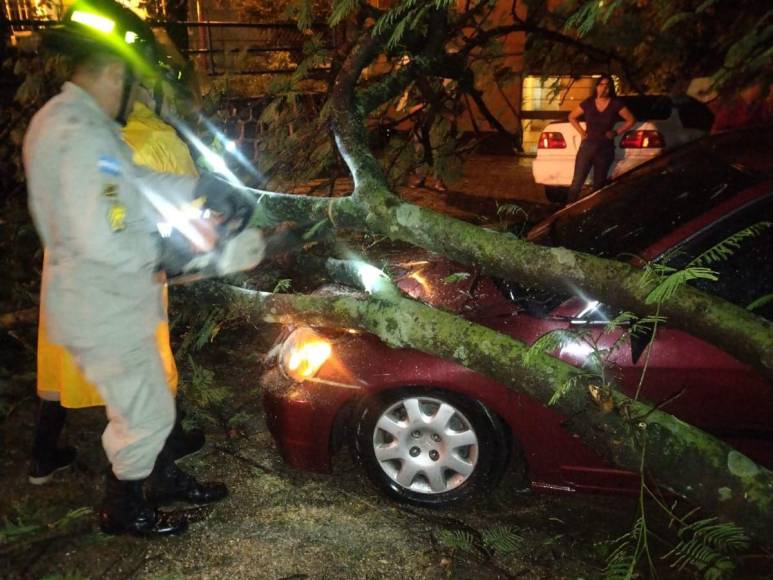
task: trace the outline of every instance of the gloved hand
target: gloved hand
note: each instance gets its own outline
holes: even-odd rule
[[[256,201],[247,191],[237,188],[223,179],[211,174],[203,173],[199,179],[194,195],[204,199],[204,207],[221,214],[222,218],[222,226],[227,232],[238,233],[248,226],[256,208]]]
[[[251,270],[261,262],[265,254],[266,243],[260,230],[252,229],[246,229],[226,242],[215,262],[215,267],[219,276],[241,271]]]
[[[215,277],[252,269],[260,263],[264,257],[266,244],[261,231],[254,229],[247,229],[228,240],[214,251],[192,256],[179,270],[184,274],[196,273],[206,277]]]

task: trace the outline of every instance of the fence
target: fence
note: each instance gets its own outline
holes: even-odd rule
[[[303,44],[309,38],[292,23],[251,23],[220,21],[200,21],[166,22],[156,21],[148,23],[154,28],[168,31],[184,29],[188,47],[180,47],[182,52],[197,60],[201,69],[211,76],[230,75],[286,74],[292,73],[301,59]],[[26,34],[58,23],[58,21],[27,18],[8,18],[5,23],[12,37]],[[323,47],[334,48],[335,38],[332,32],[323,25],[315,25],[312,30],[321,35]],[[24,12],[14,10],[9,16],[24,16]]]

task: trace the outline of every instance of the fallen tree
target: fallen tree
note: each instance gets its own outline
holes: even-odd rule
[[[641,271],[622,263],[564,249],[537,246],[510,234],[477,227],[405,202],[395,195],[390,175],[369,149],[366,122],[369,116],[415,85],[430,102],[434,98],[421,79],[457,83],[463,94],[476,91],[469,61],[485,43],[517,30],[540,33],[536,23],[516,18],[510,26],[487,27],[483,16],[492,2],[473,3],[468,13],[454,20],[448,15],[449,2],[399,3],[392,11],[381,13],[370,7],[343,2],[359,12],[340,11],[340,19],[352,18],[351,43],[346,43],[334,63],[327,113],[320,118],[330,124],[338,152],[352,175],[355,190],[346,198],[321,198],[258,192],[265,219],[258,227],[285,222],[325,222],[331,229],[369,231],[421,247],[498,277],[523,281],[548,288],[570,283],[598,300],[644,316],[659,314],[670,324],[719,346],[769,379],[773,378],[773,332],[770,322],[725,301],[683,285],[669,298],[653,305],[648,299],[653,288]],[[773,474],[717,439],[641,401],[631,399],[612,386],[587,378],[577,379],[575,368],[545,353],[535,355],[526,365],[527,345],[453,315],[416,302],[400,294],[387,280],[367,298],[323,298],[315,296],[268,294],[229,290],[224,299],[237,301],[248,315],[270,322],[304,321],[310,324],[350,326],[371,332],[393,347],[410,347],[454,360],[547,404],[562,390],[553,407],[568,417],[567,427],[598,453],[621,467],[638,472],[643,461],[649,475],[661,486],[727,520],[741,524],[762,543],[773,544]],[[363,285],[353,269],[340,262],[329,261],[330,275],[354,285]],[[362,72],[382,55],[394,64],[387,72],[366,81]],[[546,37],[576,47],[582,43],[555,30],[543,30]],[[403,23],[403,33],[395,40],[399,24]]]
[[[773,378],[773,328],[770,322],[728,302],[683,285],[669,298],[654,305],[648,298],[653,288],[642,271],[624,263],[563,249],[541,247],[504,233],[477,227],[404,202],[396,196],[384,170],[369,148],[365,125],[368,114],[413,84],[418,76],[432,74],[440,78],[459,78],[458,57],[434,36],[447,30],[448,24],[445,2],[438,2],[421,16],[429,20],[430,38],[419,46],[419,55],[410,51],[411,41],[404,39],[404,51],[417,59],[366,84],[361,73],[380,55],[391,53],[397,16],[389,26],[378,26],[386,16],[366,7],[359,16],[362,29],[338,66],[330,91],[329,116],[337,147],[352,176],[355,190],[344,199],[291,196],[261,192],[259,202],[268,218],[259,226],[284,221],[326,221],[329,227],[373,232],[436,252],[490,274],[549,288],[570,283],[598,300],[644,316],[658,314],[674,326],[721,347],[769,379]],[[586,378],[579,381],[555,402],[555,409],[569,417],[566,427],[603,456],[623,468],[638,471],[642,462],[659,485],[727,520],[738,522],[763,543],[773,543],[773,473],[715,438],[643,402],[628,397],[613,387]],[[233,292],[251,315],[270,322],[304,321],[309,324],[337,325],[368,330],[393,347],[410,347],[450,359],[493,378],[546,404],[577,374],[575,368],[545,353],[531,358],[532,364],[524,364],[528,346],[448,313],[411,301],[387,283],[366,299]],[[331,261],[332,276],[362,286],[353,269]],[[591,394],[601,388],[605,391],[604,405]]]

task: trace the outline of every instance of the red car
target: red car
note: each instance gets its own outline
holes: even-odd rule
[[[372,335],[341,329],[288,327],[275,351],[275,363],[264,376],[264,404],[270,429],[285,460],[300,469],[330,471],[332,455],[348,438],[372,481],[388,495],[421,505],[449,503],[492,487],[511,461],[525,461],[532,489],[555,491],[623,491],[638,489],[638,476],[611,466],[563,428],[564,417],[531,399],[453,362],[408,349],[392,350]],[[534,241],[626,260],[649,260],[681,267],[724,240],[733,254],[710,265],[719,274],[717,283],[701,279],[697,285],[771,319],[773,284],[773,183],[769,174],[773,148],[773,131],[754,130],[707,137],[659,157],[535,226],[527,236]],[[659,327],[647,364],[642,396],[682,419],[720,437],[762,464],[773,468],[773,389],[758,373],[717,348],[666,324]],[[476,275],[451,276],[462,269],[439,257],[415,258],[398,260],[390,268],[398,284],[407,294],[530,343],[553,328],[585,328],[585,336],[561,348],[558,357],[580,366],[595,349],[610,347],[624,331],[603,332],[606,325],[618,312],[568,285],[546,291]],[[647,356],[642,354],[649,338],[638,336],[612,351],[608,362],[626,393],[635,393]]]

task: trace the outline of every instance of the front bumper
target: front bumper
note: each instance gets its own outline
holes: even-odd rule
[[[284,375],[279,368],[275,366],[266,371],[261,378],[263,389],[263,404],[268,427],[281,455],[286,462],[295,468],[317,472],[331,472],[332,440],[336,419],[341,409],[356,396],[356,392],[346,388],[312,382],[296,382]]]

